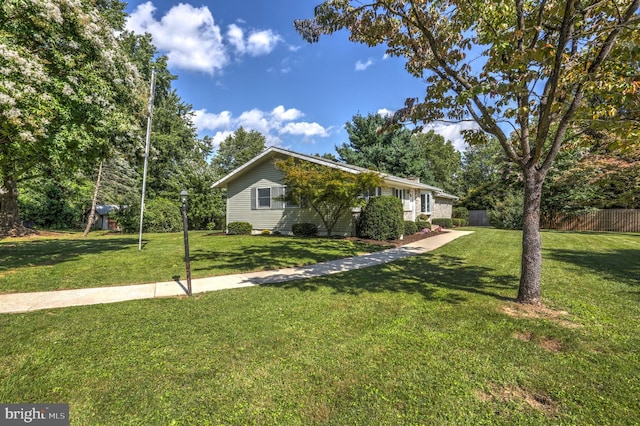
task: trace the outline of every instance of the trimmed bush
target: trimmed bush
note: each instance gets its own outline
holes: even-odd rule
[[[404,221],[404,234],[407,235],[412,235],[416,233],[418,229],[418,228],[415,222],[411,221]]]
[[[429,229],[431,229],[431,223],[429,222],[429,218],[427,215],[421,214],[419,215],[418,215],[415,221],[418,230]]]
[[[292,226],[292,231],[295,236],[300,236],[307,237],[318,236],[318,228],[316,224],[312,223],[294,223]]]
[[[466,226],[468,224],[468,220],[463,218],[454,218],[452,219],[453,223],[453,226],[456,227]]]
[[[467,208],[461,206],[459,207],[454,207],[452,216],[455,220],[456,218],[460,219],[463,219],[468,220],[469,216],[469,212]]]
[[[371,197],[362,212],[358,228],[358,236],[362,238],[366,238],[383,241],[381,240],[398,239],[403,233],[404,223],[402,203],[398,198],[390,196]]]
[[[440,226],[444,228],[452,228],[453,226],[453,220],[450,218],[435,218],[431,220],[432,224],[432,225],[436,225]]]
[[[250,235],[253,229],[251,224],[247,222],[232,222],[227,225],[228,230],[228,234],[233,235]]]

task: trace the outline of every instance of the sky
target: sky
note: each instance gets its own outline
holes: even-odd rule
[[[349,41],[347,32],[322,37],[318,43],[308,44],[293,28],[294,19],[313,18],[313,9],[321,0],[206,0],[198,2],[187,0],[183,3],[169,0],[140,1],[132,0],[128,2],[127,29],[136,33],[150,33],[159,53],[168,56],[168,69],[179,78],[172,84],[183,101],[191,105],[195,113],[194,122],[200,137],[210,136],[217,145],[241,126],[246,130],[256,130],[267,136],[266,146],[277,146],[307,154],[335,153],[335,147],[348,142],[348,135],[344,127],[356,114],[391,113],[402,107],[407,97],[423,97],[426,89],[425,82],[412,76],[404,69],[403,59],[386,56],[384,46],[370,47]],[[459,151],[465,148],[459,130],[472,127],[469,123],[457,124],[433,123],[427,126],[451,141]]]

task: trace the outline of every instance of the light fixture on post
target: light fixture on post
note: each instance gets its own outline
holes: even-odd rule
[[[187,212],[187,203],[188,195],[187,191],[183,189],[180,194],[180,196],[182,203],[182,214],[184,237],[185,263],[186,265],[187,289],[187,292],[190,297],[192,294],[190,261],[189,250],[188,229]]]

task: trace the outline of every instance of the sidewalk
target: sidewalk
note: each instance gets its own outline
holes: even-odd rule
[[[407,245],[374,253],[299,267],[196,279],[192,279],[192,294],[237,288],[309,278],[369,267],[428,252],[438,248],[457,238],[473,233],[470,231],[459,231],[451,230],[436,236],[423,239]],[[0,294],[0,313],[15,313],[64,307],[118,302],[132,300],[179,296],[186,296],[186,282],[172,281],[137,285],[24,293]]]

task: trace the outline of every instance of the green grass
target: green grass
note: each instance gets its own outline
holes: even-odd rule
[[[373,268],[295,282],[210,293],[192,297],[147,300],[0,316],[0,401],[70,403],[72,425],[344,424],[423,424],[434,425],[521,424],[640,424],[640,235],[588,234],[545,232],[543,291],[547,310],[523,310],[513,302],[518,280],[520,237],[518,232],[478,229],[476,233],[463,237],[432,253]]]
[[[143,234],[143,250],[138,250],[138,235],[94,233],[85,238],[75,232],[52,238],[22,239],[6,239],[0,242],[0,293],[69,289],[171,281],[186,276],[184,258],[184,242],[182,233],[162,234]],[[197,278],[261,270],[269,270],[311,264],[379,250],[384,247],[349,240],[318,238],[302,238],[278,236],[229,236],[198,231],[191,231],[189,238],[192,278]]]

